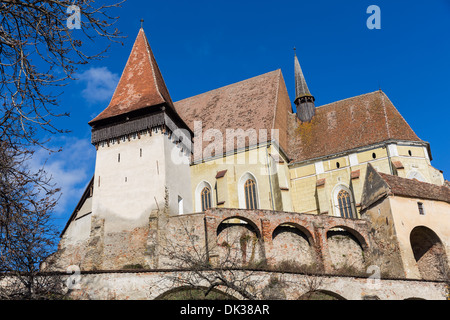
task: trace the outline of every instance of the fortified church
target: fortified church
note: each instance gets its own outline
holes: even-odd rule
[[[152,270],[170,269],[173,260],[164,256],[165,248],[176,243],[186,243],[188,228],[196,237],[196,244],[206,251],[210,264],[219,264],[228,247],[236,247],[242,266],[263,264],[269,269],[285,263],[316,269],[331,277],[344,269],[366,273],[369,266],[377,266],[382,277],[401,287],[405,281],[411,289],[400,298],[418,297],[421,293],[440,298],[445,297],[445,281],[449,279],[448,267],[450,252],[450,190],[441,170],[433,168],[430,144],[418,137],[383,91],[379,90],[317,107],[295,55],[295,88],[287,88],[280,69],[176,102],[172,100],[146,36],[141,27],[109,106],[88,123],[92,128],[92,143],[97,152],[94,174],[62,233],[58,250],[50,259],[52,265],[64,271],[70,265],[78,266],[87,277],[101,271],[104,277],[119,271],[140,269],[140,276],[155,274]],[[330,291],[345,298],[350,285],[343,285]],[[295,90],[295,113],[287,90]],[[86,283],[91,298],[95,290]],[[232,235],[239,240],[231,243]],[[373,294],[383,297],[383,291]]]

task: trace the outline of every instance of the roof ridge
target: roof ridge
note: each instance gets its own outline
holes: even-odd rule
[[[183,99],[179,100],[173,103],[177,103],[206,94],[219,90],[225,89],[229,87],[238,85],[243,83],[244,82],[252,80],[260,77],[265,76],[272,73],[277,73],[275,72],[279,71],[281,75],[281,70],[279,67],[278,69],[271,71],[246,79],[236,82],[230,84],[214,89],[209,90],[202,93],[197,94]]]
[[[318,106],[315,108],[320,108],[328,106],[332,104],[333,104],[346,101],[352,99],[361,97],[374,94],[380,92],[380,90],[378,90],[371,92],[362,94],[355,96],[339,100],[332,102],[319,106]]]
[[[423,140],[419,137],[418,137],[414,130],[412,128],[403,116],[399,111],[394,104],[390,99],[384,92],[384,91],[379,90],[382,95],[387,99],[390,104],[398,114],[401,118],[407,125],[412,132],[417,136],[419,140]]]
[[[432,195],[425,193],[427,192],[421,194],[417,193],[415,194],[418,198],[438,200],[443,201],[450,202],[450,188],[444,185],[440,185],[432,183],[425,181],[420,181],[416,179],[411,179],[407,178],[376,171],[377,173],[387,186],[388,186],[389,190],[395,194],[400,194],[406,196],[410,196],[417,191],[415,186],[420,187],[418,186],[426,187],[426,190],[432,192]],[[399,183],[405,183],[409,185],[408,192],[405,192],[405,190],[399,189]]]
[[[138,37],[136,37],[131,48],[131,50],[129,54],[124,67],[119,78],[119,80],[116,85],[113,93],[107,106],[107,108],[110,106],[119,87],[119,84],[124,76],[124,71],[126,67],[130,61],[131,57],[131,53],[133,52],[133,48],[134,48],[138,40]],[[95,118],[90,121],[91,122],[96,118],[102,113],[105,111],[103,109]],[[139,33],[138,34],[139,36]]]
[[[382,172],[376,170],[379,175],[381,176],[385,176],[392,177],[395,179],[404,180],[404,181],[420,183],[425,184],[431,185],[437,187],[446,187],[442,185],[439,185],[425,181],[421,181],[416,179],[412,179],[391,174]]]
[[[389,122],[386,107],[385,101],[384,97],[386,97],[386,95],[381,95],[381,93],[380,92],[381,97],[381,101],[383,109],[383,111],[385,119],[385,123],[388,136],[388,138],[392,138],[391,135],[389,124]]]
[[[281,70],[282,69],[278,69],[277,71],[279,70],[279,76],[277,80],[276,90],[276,94],[274,100],[273,117],[272,125],[272,129],[276,128],[275,127],[275,123],[278,106],[278,102],[281,78],[282,77]]]
[[[162,100],[164,100],[166,99],[162,96],[155,73],[155,67],[151,57],[153,54],[153,53],[150,47],[148,39],[143,29],[141,28],[139,32],[139,34],[142,30],[143,36],[145,41],[146,49],[148,56],[150,64],[152,70],[152,74],[155,85],[157,90],[156,90]]]

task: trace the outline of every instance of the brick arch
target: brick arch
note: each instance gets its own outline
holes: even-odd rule
[[[326,240],[326,247],[329,266],[333,272],[345,272],[343,273],[353,272],[357,270],[361,271],[365,268],[366,258],[364,253],[368,248],[367,243],[362,235],[357,230],[345,225],[337,225],[327,229],[325,234]]]
[[[313,265],[317,263],[317,252],[313,234],[309,230],[308,228],[300,224],[292,222],[286,222],[273,226],[271,233],[270,246],[268,254],[271,260],[271,262],[283,268],[299,268]]]
[[[258,264],[265,260],[265,250],[260,229],[253,220],[240,216],[230,216],[219,223],[216,230],[216,243],[218,246],[217,251],[219,254],[218,262],[225,264],[230,264],[234,266],[248,266]],[[239,219],[239,221],[232,221],[235,219]]]
[[[327,290],[321,289],[319,290],[311,291],[304,293],[296,299],[299,300],[348,300],[335,292]]]
[[[363,251],[367,251],[369,248],[368,236],[365,232],[354,226],[349,226],[345,224],[336,224],[328,227],[325,231],[325,235],[327,235],[330,230],[335,229],[341,228],[349,233],[357,239]]]
[[[247,217],[244,215],[235,215],[227,217],[226,217],[221,220],[221,221],[217,223],[216,230],[216,236],[220,234],[219,230],[220,226],[227,221],[235,219],[238,219],[243,221],[247,223],[253,228],[257,235],[259,239],[262,237],[262,233],[261,230],[255,222],[251,218]]]
[[[437,234],[430,228],[423,226],[417,226],[410,232],[410,245],[421,276],[424,279],[430,280],[439,279],[445,277],[444,273],[447,268],[448,263],[443,243]]]
[[[315,239],[312,231],[306,226],[298,223],[298,222],[287,221],[279,224],[275,226],[269,231],[271,235],[271,237],[272,241],[275,237],[274,234],[276,230],[280,227],[287,225],[293,227],[297,229],[301,232],[307,237],[309,245],[312,247],[315,245]]]
[[[198,300],[199,296],[203,298],[201,295],[208,291],[209,289],[208,287],[200,286],[181,286],[174,288],[172,288],[158,295],[154,300],[173,300],[175,295],[178,299],[187,300]],[[216,288],[210,290],[209,296],[215,300],[218,296],[222,300],[236,300],[239,298]],[[203,300],[209,300],[207,295]]]

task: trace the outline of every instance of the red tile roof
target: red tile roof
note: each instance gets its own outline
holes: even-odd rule
[[[143,29],[140,30],[134,44],[130,55],[112,99],[108,107],[89,123],[92,124],[98,121],[124,114],[144,108],[162,104],[165,104],[173,108],[173,104],[167,88]]]
[[[400,196],[422,199],[435,200],[443,201],[449,203],[450,203],[450,188],[446,186],[440,186],[412,179],[403,178],[396,176],[378,172],[378,173],[388,186],[392,194]]]
[[[404,164],[403,166],[402,162],[397,160],[398,161],[392,161],[393,164],[396,169],[404,169]]]
[[[326,182],[326,178],[321,178],[323,179],[319,179],[316,181],[316,185],[317,187],[324,186]]]
[[[354,170],[356,171],[352,171],[351,173],[351,177],[352,181],[354,179],[358,179],[360,176],[360,170]]]
[[[216,179],[223,178],[227,172],[229,170],[223,170],[218,172],[217,171],[216,178]]]
[[[384,93],[377,91],[322,106],[316,108],[316,114],[310,122],[301,123],[294,115],[290,115],[289,130],[289,153],[293,162],[297,162],[334,154],[357,148],[389,140],[421,141]]]
[[[201,148],[201,151],[213,149],[218,153],[226,151],[227,141],[231,136],[226,134],[229,129],[255,130],[258,135],[260,129],[266,129],[268,133],[267,139],[271,139],[271,129],[280,128],[280,143],[284,149],[287,145],[286,131],[287,127],[288,110],[293,111],[280,69],[259,76],[223,87],[192,97],[174,103],[177,112],[194,132],[194,121],[201,121],[203,138],[200,142],[200,132],[195,132],[194,148]],[[205,134],[211,129],[216,129],[223,136],[223,143],[215,147],[212,141],[205,138]],[[248,139],[244,146],[250,145]],[[237,146],[236,140],[232,145]]]

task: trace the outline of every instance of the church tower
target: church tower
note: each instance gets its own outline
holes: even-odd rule
[[[308,122],[312,119],[315,114],[315,103],[314,105],[315,98],[310,93],[296,54],[295,55],[294,61],[295,81],[296,93],[296,97],[294,102],[297,108],[297,115],[299,119],[303,122]]]
[[[118,239],[130,238],[130,233],[139,234],[136,230],[142,229],[142,239],[148,230],[149,217],[154,216],[189,213],[193,211],[191,188],[190,167],[191,145],[193,133],[177,113],[143,29],[141,28],[136,39],[122,75],[108,107],[89,123],[92,128],[92,143],[97,148],[95,171],[93,186],[92,211],[93,221],[101,221],[105,240],[113,243]],[[108,235],[116,235],[116,239],[106,239]],[[128,242],[133,246],[140,242],[135,240]],[[123,249],[129,253],[131,248]]]

